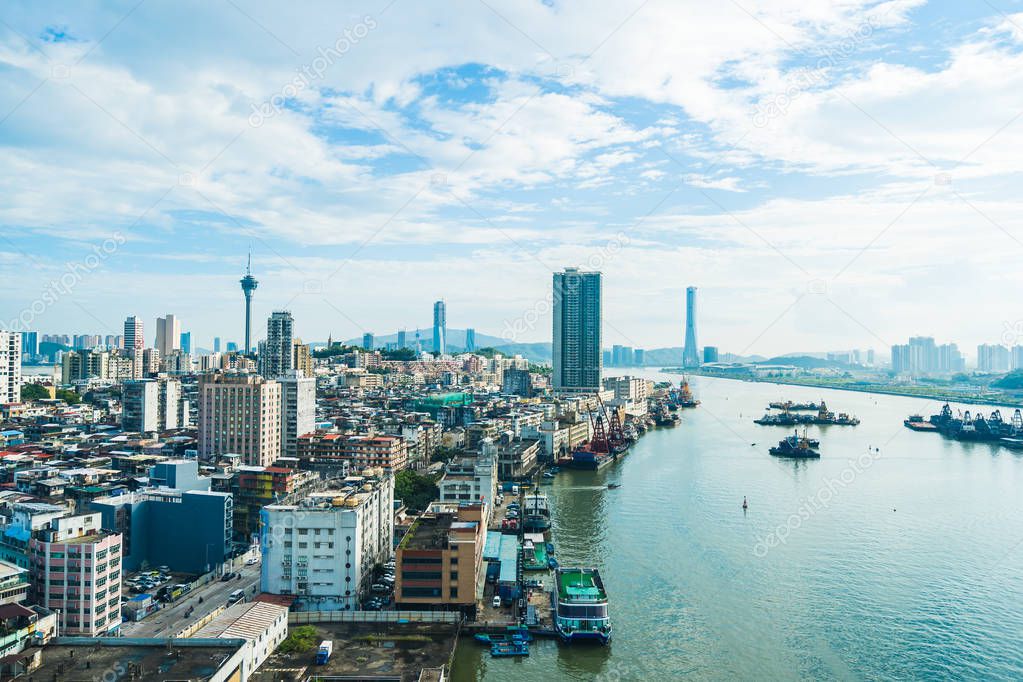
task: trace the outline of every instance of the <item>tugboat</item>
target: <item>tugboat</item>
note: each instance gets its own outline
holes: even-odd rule
[[[811,445],[811,439],[807,438],[804,429],[804,433],[801,437],[797,432],[779,442],[778,446],[770,448],[769,453],[774,456],[790,458],[820,458],[820,452]]]
[[[695,398],[690,388],[689,383],[687,378],[683,378],[680,386],[678,399],[677,403],[678,407],[685,408],[692,408],[697,407],[701,402]]]

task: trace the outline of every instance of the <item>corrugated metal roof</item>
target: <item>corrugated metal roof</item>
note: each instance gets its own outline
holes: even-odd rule
[[[242,638],[252,640],[256,639],[269,629],[275,620],[282,616],[287,614],[287,609],[281,606],[262,602],[241,603],[230,607],[191,636],[195,638]]]

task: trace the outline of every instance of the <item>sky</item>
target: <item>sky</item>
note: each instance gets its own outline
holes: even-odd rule
[[[917,334],[955,341],[971,356],[978,343],[1023,343],[1023,198],[1019,192],[1023,151],[1023,1],[806,0],[585,0],[302,2],[132,0],[125,2],[4,2],[0,12],[0,326],[43,333],[118,333],[127,314],[141,315],[152,338],[157,316],[174,312],[199,348],[242,337],[243,300],[239,284],[251,249],[257,337],[272,309],[292,310],[298,335],[313,342],[430,325],[433,300],[446,299],[448,324],[521,342],[549,341],[551,272],[570,266],[603,271],[605,342],[648,348],[681,345],[685,287],[699,287],[699,342],[744,355],[886,347]]]

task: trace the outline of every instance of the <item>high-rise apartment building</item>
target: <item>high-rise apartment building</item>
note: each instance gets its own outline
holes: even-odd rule
[[[259,358],[259,373],[266,378],[273,379],[282,376],[293,368],[294,321],[290,312],[284,311],[274,311],[267,322],[267,338],[260,351]]]
[[[278,380],[281,385],[281,414],[282,418],[281,433],[281,456],[297,457],[297,437],[314,432],[315,427],[316,381],[313,377],[306,377],[301,371],[291,370]]]
[[[120,605],[122,580],[121,571],[122,538],[120,534],[102,531],[100,513],[89,513],[76,516],[56,518],[48,522],[46,527],[33,532],[28,544],[33,601],[39,605],[59,613],[60,634],[94,637],[116,633],[121,623]]]
[[[22,341],[21,334],[16,332],[0,332],[0,404],[11,404],[20,402],[22,351]]]
[[[955,343],[937,345],[932,337],[911,337],[908,344],[895,345],[891,347],[892,359],[892,369],[895,373],[920,375],[933,374],[945,374],[959,372],[965,370],[965,359]],[[873,363],[872,352],[868,351],[868,364]]]
[[[203,458],[214,458],[231,453],[241,455],[244,464],[267,467],[281,455],[281,384],[253,374],[214,374],[201,376],[199,384],[199,452]]]
[[[699,367],[701,363],[700,354],[697,342],[697,288],[692,286],[686,288],[686,310],[685,341],[683,353],[683,366],[689,368]]]
[[[132,378],[141,378],[144,376],[143,365],[143,349],[145,348],[144,327],[142,320],[136,316],[129,316],[124,323],[124,347],[126,354],[133,362]]]
[[[160,352],[161,356],[168,356],[175,351],[180,350],[181,324],[179,318],[169,313],[166,317],[161,318],[157,318],[156,342],[155,346]]]
[[[553,364],[552,385],[556,391],[582,391],[595,392],[600,390],[602,370],[602,277],[600,272],[580,271],[576,268],[568,268],[563,272],[553,274]]]
[[[110,353],[106,351],[92,350],[82,350],[65,352],[62,358],[62,383],[67,384],[86,381],[93,379],[104,381],[111,378],[110,365]]]
[[[438,352],[442,355],[446,353],[446,305],[443,299],[435,302],[433,309],[433,351]]]
[[[180,381],[161,378],[126,381],[122,385],[122,429],[127,432],[137,433],[156,432],[178,428],[185,425],[181,423],[182,412],[187,413],[187,402],[182,410],[182,395]]]
[[[300,338],[295,338],[293,348],[293,369],[300,371],[307,377],[313,377],[313,363],[312,350],[310,345],[304,344]]]
[[[1011,364],[1011,357],[1009,349],[1003,345],[989,344],[978,345],[977,357],[978,357],[977,367],[979,371],[988,372],[1009,372]]]

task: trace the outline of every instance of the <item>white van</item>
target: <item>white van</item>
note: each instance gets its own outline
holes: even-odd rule
[[[500,596],[496,595],[493,598],[493,603],[492,601],[493,608],[501,608],[502,604],[502,600]]]

